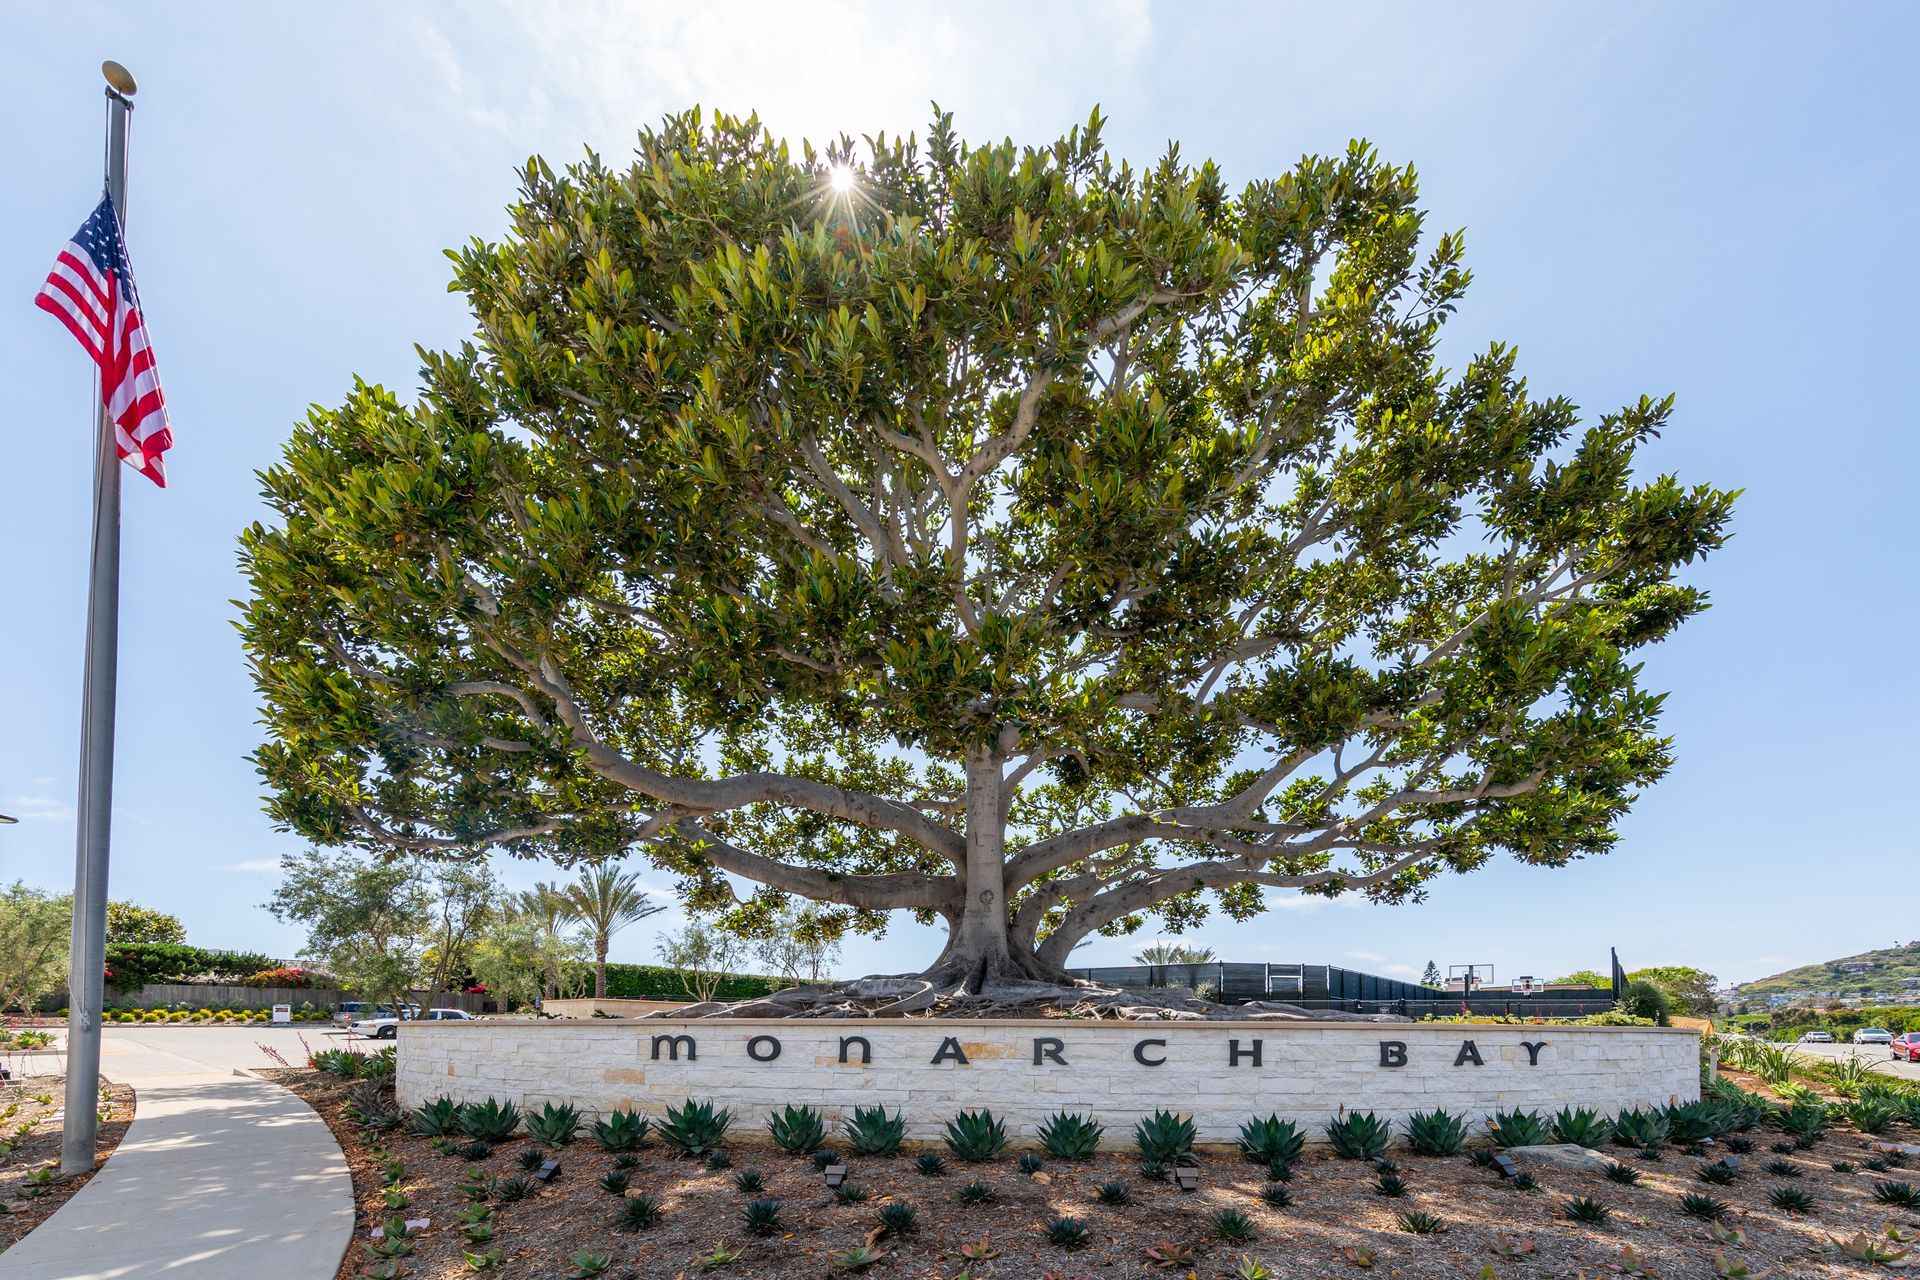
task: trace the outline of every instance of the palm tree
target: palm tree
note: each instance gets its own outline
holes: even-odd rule
[[[1145,947],[1133,957],[1134,963],[1146,965],[1173,965],[1209,963],[1217,958],[1212,948],[1191,946],[1177,943],[1156,942]]]
[[[555,945],[566,928],[580,919],[578,909],[570,898],[568,888],[542,881],[536,883],[533,889],[517,892],[512,901],[512,911],[521,917],[532,922],[539,936],[545,971],[543,975],[545,994],[550,998],[558,996],[563,976],[558,958],[559,948]]]
[[[595,968],[595,999],[605,999],[607,955],[612,935],[626,925],[667,910],[666,905],[651,903],[642,887],[637,873],[624,872],[612,866],[601,864],[583,869],[579,881],[565,888],[565,897],[575,917],[587,926],[592,936]]]

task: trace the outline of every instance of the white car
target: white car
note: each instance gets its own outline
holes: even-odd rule
[[[1799,1043],[1812,1044],[1816,1043],[1823,1044],[1831,1044],[1836,1042],[1831,1032],[1821,1030],[1804,1032],[1799,1039]]]
[[[1851,1035],[1852,1043],[1859,1045],[1873,1044],[1882,1045],[1890,1045],[1893,1039],[1892,1033],[1884,1029],[1876,1028],[1859,1028]]]
[[[362,1020],[352,1024],[352,1030],[360,1035],[380,1039],[395,1039],[401,1018],[387,1016]],[[441,1021],[474,1020],[474,1015],[457,1008],[429,1009],[409,1017],[407,1021]]]

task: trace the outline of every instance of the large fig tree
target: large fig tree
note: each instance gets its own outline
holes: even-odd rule
[[[675,875],[692,901],[750,931],[797,894],[833,929],[879,932],[897,910],[948,926],[926,974],[956,992],[1054,978],[1085,936],[1256,915],[1268,890],[1406,900],[1501,853],[1544,867],[1607,850],[1632,799],[1671,764],[1636,654],[1706,605],[1676,571],[1724,540],[1733,494],[1635,474],[1635,450],[1668,422],[1669,401],[1646,399],[1595,419],[1527,389],[1506,346],[1443,368],[1437,343],[1468,282],[1460,237],[1426,230],[1413,175],[1361,145],[1234,191],[1218,168],[1166,157],[1139,171],[1107,154],[1097,118],[1051,146],[967,145],[940,115],[926,137],[794,151],[748,121],[688,113],[640,136],[633,166],[528,164],[506,237],[451,253],[479,330],[461,350],[423,354],[423,394],[410,406],[367,384],[300,424],[263,485],[277,520],[245,533],[245,635],[271,736],[257,754],[276,820],[315,842],[466,858],[494,850],[570,863],[638,855]]]

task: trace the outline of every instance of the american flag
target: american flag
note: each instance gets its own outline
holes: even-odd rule
[[[119,457],[159,486],[166,487],[163,453],[172,445],[163,392],[116,211],[109,196],[105,198],[59,254],[54,267],[34,302],[61,321],[100,367],[102,403],[115,428]]]

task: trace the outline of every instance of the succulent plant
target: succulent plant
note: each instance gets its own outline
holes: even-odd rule
[[[1261,1199],[1268,1205],[1275,1208],[1286,1208],[1292,1203],[1293,1197],[1291,1191],[1285,1185],[1277,1183],[1269,1183],[1261,1188],[1259,1194]]]
[[[1198,1132],[1192,1118],[1157,1109],[1153,1114],[1140,1120],[1134,1132],[1134,1144],[1143,1160],[1170,1166],[1191,1161],[1193,1146]]]
[[[1243,1124],[1239,1132],[1238,1145],[1243,1156],[1251,1163],[1269,1165],[1277,1159],[1289,1164],[1297,1160],[1304,1146],[1305,1138],[1296,1125],[1271,1114],[1263,1119],[1256,1117]]]
[[[1166,1182],[1169,1176],[1169,1166],[1159,1160],[1149,1159],[1143,1159],[1139,1165],[1140,1176],[1147,1181],[1160,1182]]]
[[[771,1197],[760,1197],[747,1202],[741,1215],[743,1225],[750,1235],[770,1236],[780,1231],[784,1225],[782,1218],[783,1203],[778,1199]]]
[[[603,1191],[610,1195],[617,1196],[624,1196],[629,1187],[630,1179],[628,1174],[623,1171],[615,1170],[604,1175],[597,1180],[596,1185]]]
[[[1107,1181],[1096,1191],[1096,1198],[1100,1203],[1110,1206],[1123,1206],[1131,1202],[1132,1196],[1128,1187],[1119,1181]]]
[[[603,1119],[589,1125],[589,1135],[605,1152],[628,1153],[639,1150],[645,1143],[651,1128],[651,1120],[632,1111],[616,1110]]]
[[[1216,1237],[1229,1243],[1244,1243],[1254,1238],[1255,1230],[1252,1221],[1244,1212],[1226,1207],[1214,1213],[1208,1220],[1209,1231]]]
[[[1274,1159],[1267,1164],[1265,1170],[1268,1181],[1287,1182],[1292,1180],[1294,1175],[1293,1166],[1291,1162],[1279,1159]]]
[[[681,1107],[666,1107],[666,1117],[656,1128],[662,1143],[682,1155],[692,1158],[702,1157],[718,1150],[731,1122],[731,1111],[716,1108],[709,1101],[696,1101],[689,1098]]]
[[[953,1194],[953,1198],[957,1203],[973,1206],[991,1204],[997,1200],[997,1196],[991,1184],[981,1181],[971,1181],[960,1186]]]
[[[498,1181],[494,1186],[493,1193],[496,1199],[508,1203],[519,1201],[532,1194],[534,1187],[526,1178],[512,1177]]]
[[[406,1125],[409,1132],[419,1137],[443,1137],[459,1132],[460,1107],[449,1098],[442,1097],[424,1104],[407,1114]]]
[[[1639,1149],[1635,1154],[1638,1159],[1649,1162],[1660,1162],[1664,1158],[1661,1148],[1650,1146]]]
[[[1409,1116],[1404,1125],[1410,1149],[1423,1156],[1442,1157],[1456,1155],[1464,1149],[1468,1131],[1466,1118],[1450,1114],[1441,1108],[1428,1112],[1417,1112]]]
[[[1778,1177],[1795,1178],[1802,1176],[1803,1171],[1798,1165],[1786,1160],[1775,1160],[1769,1162],[1765,1167],[1765,1171],[1770,1175]]]
[[[855,1106],[851,1117],[843,1122],[849,1145],[856,1154],[876,1156],[890,1156],[898,1150],[904,1138],[905,1128],[903,1117],[897,1112],[889,1118],[884,1106],[866,1107]]]
[[[459,1109],[457,1124],[460,1131],[470,1138],[482,1140],[497,1144],[510,1138],[521,1122],[518,1108],[511,1102],[503,1104],[490,1097],[484,1102],[467,1104]]]
[[[1789,1140],[1782,1140],[1770,1144],[1770,1151],[1779,1154],[1790,1154],[1798,1149],[1795,1143]]]
[[[583,1250],[574,1256],[575,1269],[569,1280],[589,1280],[602,1274],[611,1267],[613,1260],[611,1254]]]
[[[1890,1180],[1875,1182],[1873,1189],[1875,1202],[1909,1210],[1920,1210],[1920,1189],[1907,1182]]]
[[[552,1148],[572,1143],[583,1124],[578,1111],[569,1103],[556,1104],[548,1102],[537,1111],[528,1112],[523,1122],[528,1134],[537,1141]]]
[[[1563,1215],[1570,1220],[1592,1225],[1604,1225],[1611,1219],[1611,1210],[1609,1206],[1590,1197],[1577,1197],[1567,1201],[1562,1207]]]
[[[863,1244],[828,1255],[834,1269],[846,1272],[858,1272],[883,1260],[890,1255],[870,1245]]]
[[[789,1154],[806,1155],[819,1148],[825,1142],[826,1130],[824,1116],[813,1107],[789,1105],[769,1116],[769,1132],[776,1146]]]
[[[1729,1152],[1742,1155],[1749,1154],[1755,1150],[1755,1145],[1752,1140],[1743,1136],[1736,1135],[1725,1138],[1723,1144]]]
[[[458,1148],[456,1154],[461,1158],[470,1162],[477,1162],[487,1158],[493,1153],[494,1147],[488,1142],[476,1140]]]
[[[615,1170],[629,1171],[637,1167],[639,1163],[638,1157],[631,1152],[624,1151],[614,1155],[611,1164]]]
[[[947,1164],[945,1158],[934,1152],[926,1152],[918,1156],[915,1162],[916,1171],[924,1176],[937,1176],[944,1175],[947,1171]]]
[[[720,1148],[715,1148],[707,1153],[703,1162],[706,1168],[713,1170],[723,1170],[732,1167],[732,1159],[728,1152]]]
[[[1738,1172],[1723,1160],[1713,1162],[1700,1166],[1696,1171],[1696,1178],[1710,1184],[1723,1186],[1730,1185],[1738,1179]]]
[[[1444,1222],[1435,1215],[1418,1210],[1397,1215],[1396,1222],[1401,1231],[1416,1234],[1431,1234],[1443,1231],[1445,1227]]]
[[[1605,1176],[1610,1180],[1621,1185],[1636,1186],[1642,1182],[1642,1176],[1639,1171],[1630,1165],[1618,1162],[1609,1162],[1605,1169]]]
[[[1612,1127],[1612,1140],[1619,1145],[1646,1148],[1656,1148],[1668,1140],[1669,1130],[1665,1117],[1658,1110],[1648,1111],[1629,1109],[1616,1115]]]
[[[1525,1146],[1546,1144],[1551,1136],[1548,1122],[1537,1112],[1517,1109],[1505,1112],[1496,1111],[1486,1124],[1496,1146],[1504,1149]]]
[[[830,1147],[821,1147],[810,1153],[809,1159],[812,1166],[816,1172],[824,1171],[827,1167],[841,1162],[841,1158],[838,1152]]]
[[[1551,1131],[1554,1142],[1577,1145],[1588,1148],[1599,1148],[1606,1144],[1611,1135],[1613,1125],[1588,1108],[1562,1108],[1552,1120]]]
[[[1143,1253],[1147,1262],[1156,1268],[1184,1271],[1190,1271],[1196,1261],[1196,1251],[1192,1245],[1169,1241],[1162,1241],[1147,1246]]]
[[[1039,1128],[1038,1137],[1044,1149],[1056,1159],[1075,1161],[1093,1159],[1105,1128],[1093,1120],[1092,1115],[1058,1112],[1049,1117]]]
[[[518,1165],[522,1170],[530,1173],[535,1172],[545,1163],[547,1157],[542,1151],[531,1148],[520,1151],[517,1160]]]
[[[988,1110],[983,1109],[976,1111],[963,1111],[947,1122],[944,1139],[946,1147],[960,1160],[977,1163],[992,1160],[1006,1148],[1008,1141],[1005,1125]]]
[[[1091,1232],[1079,1218],[1072,1216],[1060,1216],[1050,1220],[1046,1227],[1046,1236],[1049,1242],[1057,1247],[1068,1250],[1078,1250],[1091,1242]]]
[[[1679,1206],[1680,1212],[1688,1216],[1708,1220],[1717,1221],[1729,1212],[1729,1205],[1707,1194],[1689,1193],[1682,1197]]]
[[[344,1115],[355,1124],[367,1130],[382,1132],[398,1128],[406,1118],[398,1105],[378,1083],[362,1082],[351,1086],[346,1090],[342,1110]]]
[[[1874,1172],[1886,1172],[1892,1167],[1883,1156],[1875,1155],[1866,1158],[1861,1161],[1861,1167]]]
[[[745,1169],[734,1175],[733,1182],[737,1190],[750,1195],[756,1195],[765,1190],[766,1182],[764,1174],[756,1169]]]
[[[1777,1114],[1781,1126],[1787,1133],[1795,1135],[1818,1133],[1826,1127],[1828,1118],[1826,1106],[1816,1103],[1796,1103]]]
[[[1391,1140],[1391,1125],[1370,1112],[1351,1112],[1326,1126],[1326,1135],[1336,1154],[1347,1159],[1376,1159],[1385,1152]]]
[[[1726,1105],[1713,1100],[1701,1100],[1665,1107],[1663,1114],[1668,1122],[1670,1141],[1685,1146],[1699,1143],[1706,1139],[1717,1137],[1733,1128],[1736,1118]]]
[[[1898,1117],[1896,1110],[1877,1097],[1863,1097],[1849,1104],[1844,1111],[1847,1120],[1859,1131],[1871,1135],[1881,1134],[1894,1123]]]
[[[1776,1187],[1767,1192],[1767,1200],[1772,1207],[1789,1213],[1805,1213],[1811,1211],[1813,1204],[1812,1198],[1806,1191],[1796,1187]]]
[[[1832,1162],[1830,1166],[1833,1172],[1844,1174],[1850,1174],[1857,1171],[1857,1166],[1851,1162],[1843,1161]]]
[[[1522,1193],[1533,1194],[1540,1190],[1540,1185],[1534,1175],[1529,1172],[1521,1172],[1509,1180],[1511,1186]]]
[[[1475,1148],[1466,1153],[1469,1161],[1474,1167],[1483,1169],[1493,1167],[1496,1162],[1498,1153],[1490,1149],[1484,1148]]]
[[[877,1220],[884,1234],[896,1237],[912,1235],[918,1232],[917,1210],[912,1203],[905,1201],[891,1201],[881,1205],[877,1213]]]
[[[850,1182],[845,1182],[835,1189],[835,1197],[838,1203],[845,1205],[861,1203],[869,1198],[869,1191],[863,1186]]]
[[[1375,1194],[1383,1197],[1396,1198],[1405,1196],[1409,1188],[1407,1183],[1399,1173],[1391,1171],[1381,1171],[1377,1176],[1373,1189]]]

